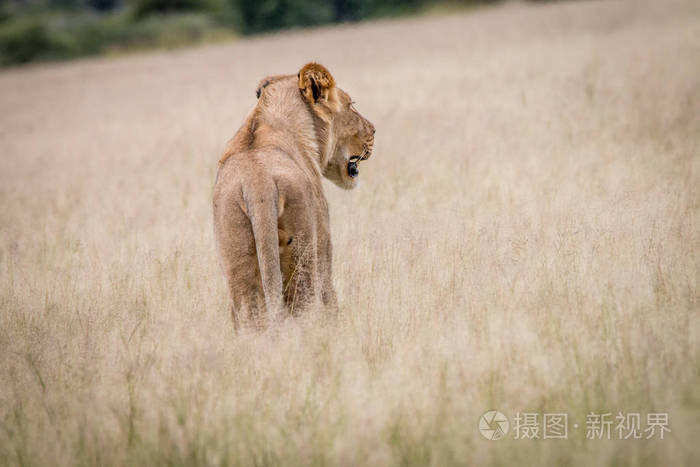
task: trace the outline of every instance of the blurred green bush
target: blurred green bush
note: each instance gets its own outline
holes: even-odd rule
[[[21,20],[13,21],[6,25],[4,23],[0,31],[0,65],[26,62],[40,58],[48,58],[55,53],[59,55],[63,47],[58,38],[52,35],[44,23],[38,19],[22,18]]]
[[[170,47],[237,34],[250,34],[293,27],[299,27],[346,21],[357,21],[365,18],[405,14],[440,5],[459,5],[492,2],[496,0],[0,0],[0,66],[23,63],[38,60],[62,59],[85,55],[151,47]]]

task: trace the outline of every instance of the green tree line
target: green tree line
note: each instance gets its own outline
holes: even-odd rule
[[[85,55],[149,47],[169,47],[238,34],[245,35],[294,27],[301,27],[412,13],[438,5],[463,5],[477,3],[490,3],[497,0],[0,0],[0,65],[9,65],[39,60],[62,59]]]

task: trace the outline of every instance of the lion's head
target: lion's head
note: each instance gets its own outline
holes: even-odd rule
[[[292,77],[295,79],[300,97],[313,117],[313,125],[321,157],[320,163],[323,175],[340,187],[346,189],[354,188],[357,184],[359,172],[359,164],[371,156],[374,142],[374,125],[362,116],[355,108],[351,97],[344,91],[336,86],[334,78],[326,68],[316,63],[310,63],[302,67],[296,77],[288,75],[271,76],[262,80],[257,87],[256,94],[259,99],[266,88],[272,89],[284,87]]]
[[[355,109],[353,100],[346,92],[336,86],[334,78],[326,68],[316,63],[309,63],[302,68],[298,75],[298,87],[306,102],[325,128],[329,145],[327,161],[323,171],[324,176],[342,188],[350,189],[355,187],[358,179],[360,162],[369,158],[372,153],[375,129],[373,124],[366,119]]]

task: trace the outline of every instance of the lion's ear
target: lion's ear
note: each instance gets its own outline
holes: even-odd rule
[[[269,79],[265,78],[266,79],[261,80],[258,85],[256,89],[256,98],[258,98],[259,99],[261,95],[263,90],[266,86],[270,84],[270,83]]]
[[[327,69],[321,65],[313,62],[304,66],[298,73],[298,86],[300,91],[306,100],[311,104],[315,104],[322,100],[327,100],[329,95],[335,86],[335,80]]]

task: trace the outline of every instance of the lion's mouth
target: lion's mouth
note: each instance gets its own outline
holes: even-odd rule
[[[352,156],[349,160],[347,165],[347,169],[348,175],[352,178],[356,178],[359,174],[359,166],[358,168],[359,163],[362,159],[358,156]]]
[[[347,169],[348,175],[352,178],[356,178],[359,174],[359,166],[360,162],[365,161],[371,154],[371,149],[365,144],[363,144],[363,149],[361,154],[352,156],[348,160]]]

